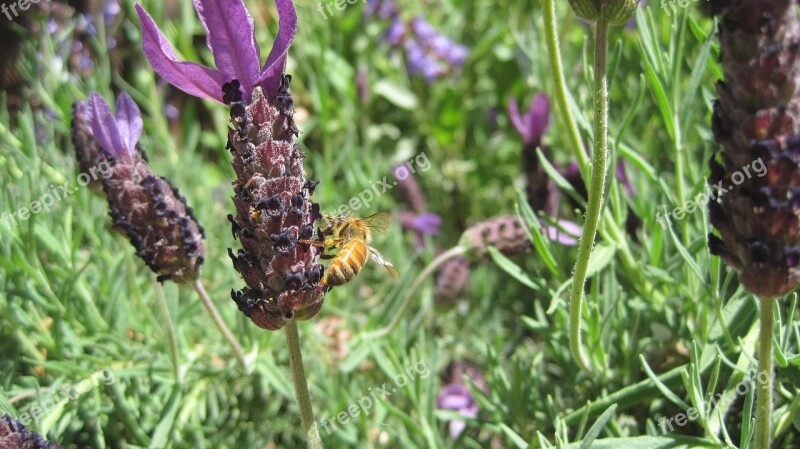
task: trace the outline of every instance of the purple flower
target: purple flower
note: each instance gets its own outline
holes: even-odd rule
[[[438,235],[442,220],[439,215],[432,213],[426,213],[418,214],[408,211],[400,211],[399,219],[404,229],[415,231],[421,236],[426,234],[429,235]]]
[[[444,387],[440,393],[437,400],[437,408],[458,411],[462,416],[473,418],[477,416],[478,410],[478,406],[469,390],[466,386],[458,384],[449,384]],[[455,419],[448,423],[449,432],[452,439],[456,440],[466,427],[466,424],[463,420]]]
[[[137,144],[142,133],[143,125],[141,114],[139,108],[129,95],[124,92],[119,95],[116,105],[116,115],[112,115],[110,108],[100,94],[93,92],[89,99],[89,120],[93,137],[103,150],[108,154],[119,160],[130,159],[136,149]]]
[[[382,39],[388,43],[393,46],[399,46],[401,42],[402,42],[406,35],[406,26],[404,22],[398,17],[394,17],[389,27],[384,34]]]
[[[368,0],[364,7],[363,14],[364,18],[369,18],[376,16],[380,19],[387,19],[398,15],[398,10],[394,0]]]
[[[544,94],[540,93],[536,96],[530,108],[524,116],[520,116],[518,107],[516,101],[511,97],[508,102],[508,112],[512,122],[526,145],[537,147],[541,144],[541,140],[549,125],[550,117],[550,106],[548,97]]]
[[[285,67],[288,50],[297,30],[297,16],[292,0],[276,0],[279,16],[279,30],[271,50],[263,67],[259,69],[260,49],[255,40],[253,21],[242,0],[192,0],[196,10],[207,33],[206,43],[214,58],[216,70],[195,63],[177,60],[177,55],[151,17],[140,5],[136,5],[142,29],[142,48],[154,70],[169,83],[189,94],[223,103],[222,85],[235,80],[239,81],[244,99],[248,101],[255,87],[262,86],[270,99],[278,93]]]
[[[464,383],[464,377],[469,377],[480,391],[486,393],[488,389],[482,373],[475,365],[467,361],[455,361],[448,367],[445,379],[446,385],[442,388],[437,399],[437,408],[458,411],[462,416],[473,418],[477,416],[479,410],[478,405],[469,389]],[[457,439],[466,427],[466,423],[462,420],[456,419],[449,422],[449,432],[452,439]]]

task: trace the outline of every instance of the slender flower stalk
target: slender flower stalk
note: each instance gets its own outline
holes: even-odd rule
[[[226,325],[219,312],[203,286],[199,279],[193,282],[193,288],[197,293],[215,325],[220,332],[231,347],[233,351],[238,363],[241,368],[247,368],[248,365],[245,358],[242,348],[237,339]]]
[[[603,198],[607,166],[608,98],[607,75],[608,24],[602,9],[595,27],[594,96],[594,140],[591,182],[588,192],[589,198],[584,226],[581,234],[569,304],[570,325],[569,332],[571,353],[577,364],[585,371],[591,371],[591,363],[582,346],[580,329],[583,291],[590,258],[597,229]]]
[[[774,368],[773,351],[774,316],[773,311],[775,298],[763,298],[760,303],[760,318],[758,360],[758,373],[766,372],[766,382],[758,381],[756,412],[755,447],[759,449],[766,449],[770,448],[772,426],[771,419],[773,403],[773,377],[772,373]],[[760,374],[757,379],[761,379]]]
[[[314,418],[303,365],[297,321],[291,321],[286,325],[285,330],[290,359],[290,366],[292,373],[292,378],[295,388],[298,405],[300,409],[303,428],[309,448],[317,449],[322,447],[320,436]]]
[[[576,13],[585,19],[595,21],[594,58],[594,113],[592,167],[585,221],[581,235],[571,291],[569,308],[570,320],[570,350],[577,364],[585,371],[591,372],[591,362],[582,345],[580,329],[582,308],[583,290],[602,208],[607,167],[608,147],[608,87],[607,76],[608,28],[610,24],[625,24],[633,14],[639,0],[570,0],[570,4]]]

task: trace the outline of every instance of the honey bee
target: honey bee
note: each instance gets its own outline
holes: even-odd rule
[[[381,253],[369,245],[374,234],[380,235],[386,233],[390,227],[390,217],[387,213],[381,212],[364,218],[349,217],[342,215],[336,217],[326,216],[327,225],[321,229],[324,234],[332,237],[322,241],[299,240],[300,242],[325,248],[333,248],[338,250],[335,256],[321,256],[332,259],[322,280],[323,285],[334,286],[342,285],[353,279],[365,264],[368,257],[385,268],[394,279],[400,279],[394,267]]]

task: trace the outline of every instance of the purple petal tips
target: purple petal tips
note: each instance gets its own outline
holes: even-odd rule
[[[221,72],[194,63],[178,61],[176,54],[149,14],[138,3],[135,7],[140,19],[142,34],[142,48],[154,71],[168,82],[183,91],[191,95],[210,99],[222,103],[222,97],[221,86],[228,81]]]
[[[272,98],[277,92],[280,86],[283,74],[285,70],[287,57],[289,48],[297,32],[298,21],[296,11],[294,6],[292,0],[276,0],[276,4],[279,16],[279,30],[261,73],[258,84],[262,86],[266,91],[268,98]]]
[[[102,96],[95,92],[90,95],[89,103],[91,110],[91,125],[92,133],[95,139],[104,151],[117,158],[130,155],[129,150],[123,141],[117,123],[108,106]]]
[[[137,3],[136,9],[140,19],[142,34],[142,47],[155,72],[171,84],[191,95],[209,99],[225,104],[222,93],[222,86],[234,80],[240,81],[244,101],[249,101],[256,86],[263,86],[267,99],[273,99],[280,87],[285,68],[288,51],[296,33],[298,20],[292,0],[276,0],[279,17],[279,30],[263,68],[259,70],[260,49],[255,40],[253,21],[242,0],[192,0],[196,10],[207,33],[207,44],[215,60],[216,70],[192,62],[179,61],[173,49],[147,12]]]
[[[549,125],[550,117],[550,103],[548,97],[544,94],[539,93],[536,96],[529,110],[521,117],[516,101],[511,97],[508,102],[508,112],[511,120],[518,133],[522,136],[524,143],[535,147],[540,145],[541,140]]]
[[[255,39],[253,20],[242,1],[218,0],[193,0],[194,6],[207,34],[207,45],[213,56],[217,69],[227,77],[226,81],[238,79],[246,92],[251,92],[259,77],[259,51]]]
[[[143,130],[143,123],[140,110],[137,105],[133,100],[126,92],[122,92],[118,97],[116,105],[116,114],[115,118],[122,141],[129,155],[132,154],[135,149]]]

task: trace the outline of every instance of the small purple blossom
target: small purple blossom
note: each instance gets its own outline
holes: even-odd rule
[[[513,124],[517,131],[522,137],[525,144],[534,148],[540,146],[542,138],[544,134],[549,126],[550,118],[550,105],[549,98],[544,94],[540,93],[536,95],[531,106],[524,116],[520,115],[516,101],[511,97],[508,102],[508,110],[509,116]]]
[[[415,231],[419,236],[428,235],[438,235],[442,220],[439,215],[431,213],[416,214],[409,211],[401,211],[400,214],[399,219],[404,229]]]
[[[475,365],[468,361],[459,361],[449,364],[445,378],[446,384],[439,393],[437,400],[437,408],[458,411],[463,417],[475,418],[479,410],[478,404],[470,390],[465,384],[464,377],[469,377],[479,390],[486,393],[488,389],[483,375]],[[457,439],[466,427],[466,423],[459,419],[453,419],[448,426],[449,432],[452,439]]]
[[[478,406],[469,390],[466,386],[459,384],[449,384],[442,389],[437,400],[437,409],[455,410],[465,417],[476,418],[478,411]],[[466,424],[463,420],[455,419],[448,423],[449,434],[452,439],[456,440],[466,428]]]
[[[297,16],[292,0],[276,0],[279,16],[279,30],[264,66],[259,69],[260,49],[255,40],[253,21],[242,0],[193,0],[194,6],[207,33],[206,43],[214,58],[216,69],[185,61],[179,61],[177,55],[151,17],[140,4],[136,5],[142,29],[142,48],[155,71],[169,83],[191,95],[213,100],[224,104],[222,86],[234,80],[239,80],[245,101],[249,100],[255,87],[262,86],[270,98],[277,95],[285,68],[288,50],[297,30]]]
[[[386,19],[398,16],[398,9],[394,1],[395,0],[368,0],[364,7],[363,14],[364,18],[368,19],[376,16],[380,19]]]

